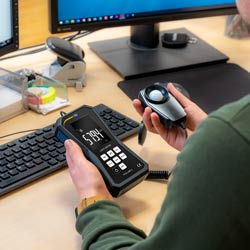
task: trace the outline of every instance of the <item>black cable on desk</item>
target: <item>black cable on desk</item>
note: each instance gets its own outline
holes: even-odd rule
[[[22,133],[31,132],[39,129],[37,129],[36,127],[36,129],[32,129],[21,131],[16,132],[9,134],[5,134],[7,135],[0,136],[0,140],[1,139],[11,136]]]
[[[35,48],[39,46],[43,46],[40,48],[39,48],[26,52],[18,54],[11,56],[4,57],[0,58],[0,62],[1,61],[17,57],[22,56],[34,54],[39,52],[47,50],[47,47],[42,44],[38,44],[38,45],[28,47],[20,49],[17,51],[25,50],[31,48]],[[92,33],[94,31],[90,31],[86,30],[88,31],[80,31],[73,35],[62,38],[69,41],[71,41],[75,40]]]

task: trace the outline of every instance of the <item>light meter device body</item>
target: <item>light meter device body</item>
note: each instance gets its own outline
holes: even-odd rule
[[[89,106],[85,105],[59,118],[56,122],[55,133],[57,138],[63,143],[66,139],[72,139],[80,146],[86,158],[96,165],[102,176],[110,193],[113,197],[117,197],[129,190],[147,177],[148,171],[148,164],[144,161],[113,135],[107,126],[99,117],[95,110]]]
[[[183,108],[180,104],[171,93],[167,91],[167,89],[162,86],[158,84],[153,84],[140,91],[138,95],[138,98],[141,102],[144,107],[150,107],[154,113],[155,111],[159,116],[162,123],[167,127],[175,126],[176,127],[180,127],[184,129],[185,129],[186,114]]]

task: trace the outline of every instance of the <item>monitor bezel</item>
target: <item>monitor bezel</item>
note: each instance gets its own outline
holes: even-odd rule
[[[0,56],[4,56],[5,54],[13,52],[18,50],[19,48],[19,24],[18,19],[19,21],[18,8],[18,0],[12,0],[12,32],[13,36],[12,39],[13,39],[11,43],[10,44],[5,46],[5,47],[0,48]]]
[[[130,19],[100,22],[86,23],[75,24],[59,25],[58,22],[58,0],[48,0],[49,14],[49,29],[52,34],[66,32],[86,30],[93,30],[105,28],[136,25],[151,23],[157,23],[161,22],[179,20],[195,18],[208,17],[214,16],[225,15],[236,14],[237,12],[236,4],[232,4],[204,7],[192,8],[175,11],[162,15],[142,17],[139,17],[135,19]]]

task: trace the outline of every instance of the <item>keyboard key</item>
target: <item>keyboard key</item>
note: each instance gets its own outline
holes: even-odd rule
[[[49,160],[49,164],[54,165],[55,165],[59,162],[58,161],[54,159],[50,159],[52,160]]]
[[[6,156],[2,153],[0,153],[0,160],[4,159],[5,157]]]
[[[15,153],[21,152],[23,150],[21,148],[17,147],[16,147],[11,150]]]
[[[8,162],[12,162],[16,160],[15,156],[13,155],[12,155],[6,159]]]
[[[25,137],[26,138],[21,138],[20,137],[19,142],[22,142],[20,143],[27,141],[29,139]]]
[[[10,164],[6,164],[8,165],[6,166],[9,170],[14,169],[16,168],[16,164],[12,163],[8,163]]]
[[[8,170],[7,167],[3,166],[0,166],[0,173],[4,173],[9,171]]]
[[[113,131],[111,132],[113,132],[115,136],[119,137],[119,136],[124,134],[124,130],[122,129],[118,129]]]
[[[60,156],[56,157],[56,160],[59,162],[64,162],[65,160],[65,156],[63,155],[58,155]]]
[[[4,150],[8,149],[7,145],[1,145],[0,147],[0,151],[4,151]]]
[[[23,172],[27,170],[28,169],[24,166],[18,166],[17,169],[18,171]]]
[[[16,145],[16,143],[14,142],[10,142],[6,145],[9,147],[12,147]]]
[[[6,166],[8,163],[9,162],[5,159],[4,159],[0,161],[0,168],[2,166]]]
[[[0,174],[0,178],[3,180],[6,180],[11,177],[9,175],[6,171],[6,173]],[[2,184],[2,183],[1,182],[1,184]]]
[[[20,173],[16,170],[18,169],[12,169],[14,170],[10,170],[9,173],[11,176],[14,176]]]

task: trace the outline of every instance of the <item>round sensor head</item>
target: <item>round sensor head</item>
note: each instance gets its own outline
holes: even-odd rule
[[[145,93],[145,95],[148,100],[149,101],[153,103],[163,103],[167,101],[169,97],[168,92],[165,88],[159,85],[153,85],[146,88]]]
[[[157,102],[161,101],[163,101],[161,100],[165,97],[164,96],[160,90],[152,90],[149,94],[150,99],[154,101],[159,101]]]

